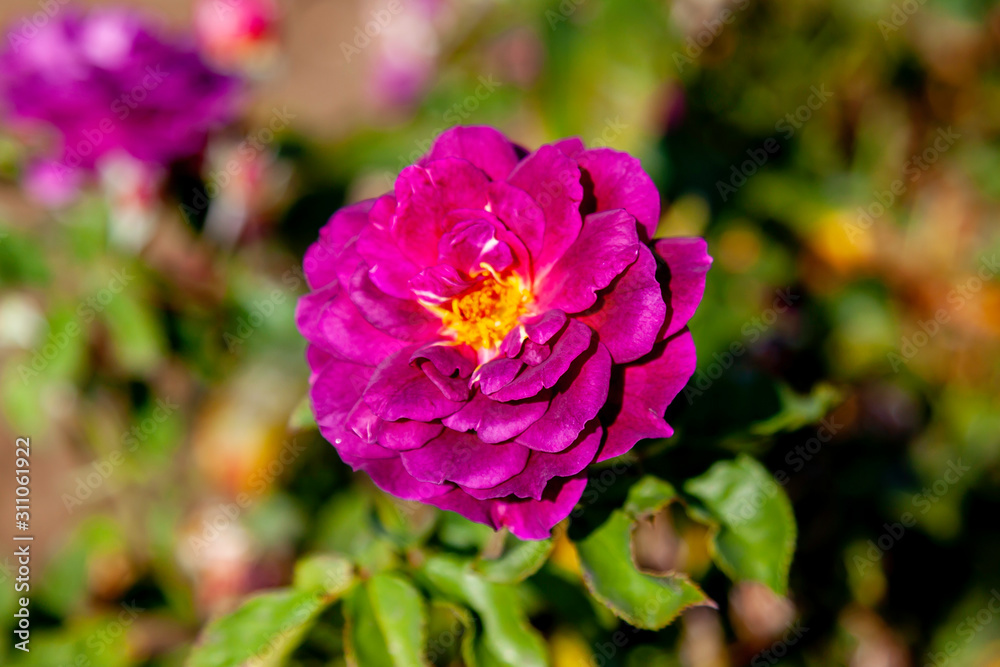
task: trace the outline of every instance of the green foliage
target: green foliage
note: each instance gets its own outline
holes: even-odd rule
[[[704,503],[716,525],[713,532],[713,556],[720,567],[736,581],[749,580],[763,583],[779,594],[784,594],[787,589],[788,575],[796,540],[796,527],[791,505],[785,492],[761,464],[749,456],[742,455],[734,461],[719,461],[702,476],[688,481],[683,488]]]

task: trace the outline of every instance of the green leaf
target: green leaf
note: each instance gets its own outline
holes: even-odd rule
[[[734,461],[719,461],[700,477],[688,480],[684,488],[690,494],[702,501],[718,524],[713,533],[713,558],[722,570],[734,581],[751,580],[763,583],[779,594],[784,595],[787,589],[787,580],[796,541],[796,527],[790,501],[784,491],[761,464],[749,456],[742,455]]]
[[[841,392],[831,385],[819,382],[810,394],[804,396],[796,393],[786,385],[779,385],[779,398],[781,402],[781,408],[779,412],[766,420],[753,424],[750,430],[753,435],[772,435],[776,433],[794,431],[819,421],[834,407],[841,402],[843,397]]]
[[[354,575],[353,566],[350,561],[342,556],[334,554],[319,554],[304,558],[296,564],[294,574],[294,587],[301,591],[335,592],[343,589],[350,584]]]
[[[576,545],[586,584],[592,595],[608,607],[618,616],[635,627],[653,630],[664,628],[685,608],[700,605],[715,605],[701,590],[684,575],[661,577],[643,573],[635,567],[631,549],[631,534],[636,515],[622,510],[615,510],[605,523]],[[651,496],[641,493],[634,499],[630,493],[630,506],[650,508]]]
[[[423,648],[426,638],[427,616],[425,605],[420,594],[410,582],[396,574],[382,573],[371,578],[363,589],[358,589],[352,597],[347,609],[348,622],[345,628],[345,637],[349,662],[360,667],[424,667],[428,664],[423,657]]]
[[[478,559],[474,565],[474,569],[489,581],[497,583],[516,583],[524,580],[539,570],[544,564],[554,548],[554,543],[551,539],[545,540],[527,541],[508,536],[507,545],[503,553],[497,559]]]
[[[312,591],[289,590],[285,589],[267,592],[248,598],[235,612],[217,619],[206,628],[187,660],[186,667],[235,667],[249,665],[256,667],[274,667],[281,664],[300,642],[322,612],[350,587],[347,583],[340,589],[322,594]]]
[[[431,599],[429,607],[428,638],[427,643],[427,658],[429,663],[452,665],[460,655],[467,667],[479,667],[475,658],[475,644],[476,636],[475,621],[468,609],[448,601],[439,599]]]
[[[660,510],[664,506],[677,498],[677,493],[673,486],[667,482],[653,476],[646,475],[630,488],[624,508],[625,512],[637,517],[654,513]]]
[[[428,558],[421,571],[431,585],[447,596],[459,600],[474,610],[481,619],[483,628],[482,646],[477,645],[476,653],[480,667],[490,667],[497,665],[508,667],[545,667],[548,663],[546,646],[542,638],[530,624],[523,610],[516,589],[512,586],[493,583],[474,571],[468,562],[455,557],[442,555]]]

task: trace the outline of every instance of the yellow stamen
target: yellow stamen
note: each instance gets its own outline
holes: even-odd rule
[[[457,343],[465,343],[476,349],[494,349],[501,343],[506,334],[518,324],[518,318],[526,313],[533,298],[516,275],[502,279],[490,270],[490,275],[477,285],[452,300],[450,308],[437,308],[433,309],[442,319],[443,326],[451,331]]]

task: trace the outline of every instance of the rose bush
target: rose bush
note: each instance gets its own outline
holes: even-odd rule
[[[440,135],[425,157],[399,174],[394,193],[348,206],[334,215],[304,257],[310,292],[298,303],[297,325],[308,342],[312,401],[319,428],[349,466],[366,472],[380,488],[401,498],[425,502],[528,539],[540,539],[571,512],[586,486],[588,465],[628,452],[640,439],[672,436],[663,413],[695,370],[695,349],[686,325],[701,300],[711,259],[701,238],[653,239],[660,213],[659,192],[634,157],[608,149],[586,149],[578,139],[568,139],[527,152],[490,127],[460,127]]]

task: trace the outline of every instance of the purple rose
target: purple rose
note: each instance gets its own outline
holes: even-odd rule
[[[39,28],[25,22],[12,28],[5,39],[8,48],[0,55],[0,105],[7,120],[28,127],[38,126],[54,130],[58,143],[52,154],[45,157],[50,169],[58,168],[64,175],[93,169],[103,156],[120,151],[141,162],[163,165],[198,154],[204,147],[210,129],[233,118],[239,81],[207,68],[190,40],[170,39],[149,25],[137,13],[122,9],[96,9],[84,14],[67,8]]]
[[[710,259],[703,239],[652,239],[660,216],[659,192],[634,157],[608,149],[586,149],[578,139],[567,139],[528,153],[490,127],[459,127],[441,134],[424,159],[400,173],[393,193],[337,211],[305,256],[304,269],[312,291],[298,303],[297,325],[308,342],[312,401],[320,430],[350,467],[367,472],[380,488],[398,497],[425,502],[528,539],[542,539],[570,512],[583,493],[588,465],[628,452],[639,439],[671,436],[663,413],[695,370],[695,349],[686,325],[702,298]]]

